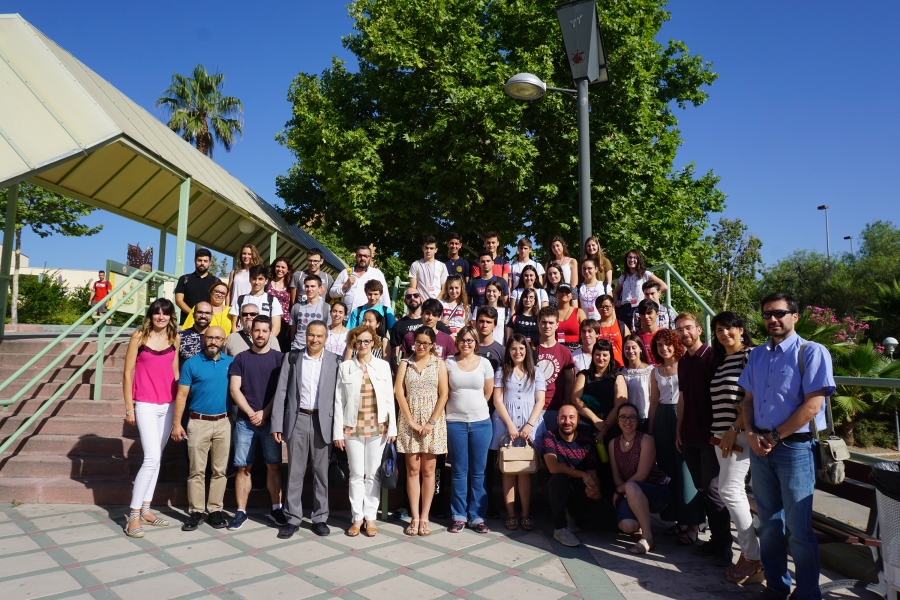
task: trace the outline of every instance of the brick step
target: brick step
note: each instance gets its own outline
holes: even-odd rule
[[[11,478],[41,478],[125,480],[132,482],[142,463],[142,457],[108,456],[55,456],[23,454],[4,458],[0,462],[0,480]],[[186,457],[172,457],[163,460],[158,481],[171,482],[186,481],[189,471]]]
[[[22,399],[47,399],[57,392],[65,382],[42,382],[28,388]],[[92,399],[94,385],[88,383],[72,382],[60,396],[59,400],[76,399]],[[102,386],[101,398],[110,400],[123,399],[122,384],[121,380],[117,381],[106,382],[106,377],[103,378],[105,382]],[[3,398],[10,398],[25,385],[17,382],[12,384],[0,394]]]
[[[0,351],[0,367],[12,367],[11,374],[20,367],[24,365],[33,358],[34,354],[4,354]],[[71,354],[56,366],[62,366],[78,368],[87,362],[96,359],[95,353],[86,353],[82,354]],[[116,366],[124,366],[125,351],[124,346],[120,351],[114,352],[106,351],[104,365]],[[32,368],[42,368],[48,365],[56,356],[43,356],[34,364]]]
[[[44,413],[32,426],[29,432],[42,434],[111,436],[115,437],[124,436],[139,436],[137,427],[127,424],[123,418],[107,417],[50,416]],[[0,436],[7,436],[16,430],[30,415],[13,415],[0,417]]]
[[[82,365],[64,365],[60,364],[43,377],[42,382],[64,382],[71,378]],[[112,364],[108,359],[104,364],[104,381],[108,383],[115,381],[121,382],[124,372],[124,360],[117,361],[118,364]],[[22,382],[27,382],[40,373],[45,367],[31,367],[17,378]],[[93,363],[80,376],[79,381],[86,383],[93,383],[97,364]],[[4,382],[15,373],[20,367],[0,366],[0,382]],[[11,389],[14,383],[4,389]]]
[[[138,459],[143,456],[140,440],[135,428],[135,434],[126,436],[68,434],[26,434],[15,441],[12,447],[0,456],[0,460],[10,455],[21,455],[25,454],[55,456],[100,456],[108,459],[125,456]],[[164,448],[162,457],[174,457],[183,456],[184,451],[178,443],[170,442]],[[5,440],[6,435],[0,437]]]
[[[64,416],[101,417],[115,417],[122,418],[125,410],[123,400],[95,400],[76,398],[67,400],[59,400],[44,414]],[[27,417],[33,414],[45,402],[47,398],[31,398],[21,400],[9,408],[6,414],[0,413],[0,418],[7,416],[17,415]]]

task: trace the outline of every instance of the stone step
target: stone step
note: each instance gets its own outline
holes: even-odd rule
[[[65,382],[45,382],[36,384],[28,388],[22,399],[43,398],[48,399],[61,388]],[[76,398],[83,399],[92,399],[94,384],[75,382],[66,388],[59,399],[63,400]],[[102,386],[101,399],[123,399],[122,381],[106,382],[106,377]],[[4,398],[10,398],[25,386],[26,382],[16,382],[7,387],[0,396]]]
[[[36,352],[26,353],[4,353],[0,350],[0,366],[7,367],[14,367],[13,371],[24,365],[35,356]],[[69,355],[60,362],[58,366],[65,366],[80,367],[88,361],[96,359],[96,350],[89,352],[74,353]],[[115,345],[110,349],[106,350],[104,364],[116,364],[116,360],[122,362],[118,364],[124,365],[124,360],[126,349],[126,345]],[[37,360],[33,367],[43,368],[52,362],[60,353],[46,355]]]
[[[132,482],[142,463],[142,457],[108,456],[54,456],[21,454],[0,459],[0,478],[26,478],[101,479],[114,480],[121,479]],[[186,481],[188,474],[188,461],[185,456],[177,457],[173,456],[163,460],[159,480],[173,482]]]
[[[81,365],[58,365],[41,379],[46,382],[61,382],[69,380],[83,364]],[[124,360],[114,361],[107,359],[104,363],[104,381],[108,383],[115,381],[121,382],[124,371]],[[79,381],[86,383],[94,383],[96,367],[93,363],[81,374]],[[45,367],[31,367],[17,378],[22,381],[28,381],[39,374]],[[0,384],[17,372],[20,367],[0,366]]]
[[[53,456],[97,456],[109,459],[126,456],[130,458],[142,458],[141,442],[137,434],[126,436],[68,434],[54,434],[42,433],[37,435],[25,434],[14,442],[11,448],[0,456],[0,460],[9,455],[21,455],[25,454]],[[184,451],[180,445],[170,441],[163,449],[163,457],[184,456]],[[6,439],[4,434],[0,439]]]
[[[95,400],[77,398],[66,400],[58,400],[52,407],[48,408],[47,414],[62,416],[100,417],[114,417],[123,418],[125,410],[123,400]],[[0,413],[0,418],[7,416],[16,415],[28,417],[33,414],[45,402],[47,398],[31,398],[21,400],[9,408],[6,414]]]
[[[50,434],[57,435],[82,435],[119,437],[124,436],[135,437],[139,435],[137,427],[127,424],[123,418],[107,417],[61,416],[48,415],[44,413],[32,425],[28,433]],[[19,428],[31,415],[25,414],[15,414],[17,415],[0,416],[0,437],[7,437]]]

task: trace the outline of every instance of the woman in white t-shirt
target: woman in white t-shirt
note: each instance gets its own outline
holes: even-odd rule
[[[484,521],[487,508],[487,495],[484,479],[488,451],[493,432],[488,405],[494,389],[494,372],[488,359],[478,356],[478,334],[474,327],[466,325],[457,332],[456,347],[459,353],[446,361],[450,393],[445,409],[447,424],[448,447],[453,465],[451,487],[451,510],[453,522],[448,531],[452,533],[460,533],[467,525],[478,533],[485,533],[489,531]]]
[[[516,308],[524,291],[528,289],[534,289],[538,297],[537,310],[549,305],[549,298],[546,291],[538,286],[539,279],[537,270],[534,266],[526,265],[523,269],[519,278],[517,286],[512,291],[510,297],[510,306],[512,314],[516,312]]]
[[[615,302],[617,319],[627,324],[633,323],[633,316],[639,302],[644,299],[642,286],[647,280],[652,280],[660,284],[660,295],[668,290],[668,286],[660,279],[647,270],[645,259],[639,250],[634,249],[628,252],[625,257],[623,274],[618,278],[618,282],[612,295]]]
[[[443,307],[443,312],[442,321],[450,330],[451,335],[455,338],[457,331],[466,324],[469,315],[468,300],[462,276],[456,275],[451,275],[448,279],[444,290],[440,297],[440,300]]]
[[[582,274],[584,278],[583,283],[578,286],[578,296],[580,307],[584,312],[587,318],[598,320],[602,319],[596,305],[596,299],[607,293],[607,288],[604,282],[597,279],[598,270],[594,259],[586,258],[582,263]]]

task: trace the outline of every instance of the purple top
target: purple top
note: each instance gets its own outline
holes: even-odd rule
[[[139,347],[136,359],[132,390],[133,400],[143,402],[155,404],[168,404],[174,400],[177,388],[173,367],[175,348],[173,344],[164,350],[157,351],[143,345]]]
[[[614,458],[619,469],[620,474],[623,480],[627,481],[634,476],[638,469],[642,450],[641,446],[642,440],[645,434],[641,432],[637,432],[630,449],[623,452],[619,440],[622,436],[618,436],[613,440],[614,450]],[[645,481],[647,483],[659,485],[664,485],[668,483],[669,479],[654,461],[650,471]]]

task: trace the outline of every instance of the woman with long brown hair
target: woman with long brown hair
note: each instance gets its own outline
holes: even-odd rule
[[[251,293],[251,287],[249,277],[249,269],[253,266],[262,264],[262,260],[257,250],[253,244],[245,244],[236,257],[235,262],[235,267],[230,273],[228,282],[229,292],[230,306],[234,307],[238,298],[242,295]]]
[[[290,325],[291,299],[290,284],[293,272],[292,262],[286,257],[280,256],[271,264],[269,282],[266,288],[267,292],[280,302],[282,309],[282,323],[277,337],[281,349],[287,353],[293,341],[290,334]]]
[[[563,275],[563,281],[570,284],[574,288],[579,284],[578,261],[571,257],[570,258],[566,243],[560,235],[554,235],[551,239],[549,246],[550,259],[547,264],[547,268],[552,265],[558,265]]]
[[[177,388],[179,339],[174,303],[161,297],[151,304],[142,325],[131,335],[126,354],[123,381],[123,393],[125,404],[125,423],[138,427],[144,456],[142,465],[136,476],[128,519],[124,529],[127,536],[139,538],[144,536],[142,525],[167,526],[168,522],[155,516],[150,509],[160,468],[162,451],[172,430],[173,404]]]
[[[625,254],[624,258],[623,273],[619,278],[613,294],[615,301],[617,318],[627,324],[633,324],[633,316],[640,301],[644,299],[642,286],[646,282],[651,280],[657,282],[660,286],[660,295],[669,289],[665,282],[647,270],[645,258],[639,250],[634,249]]]

